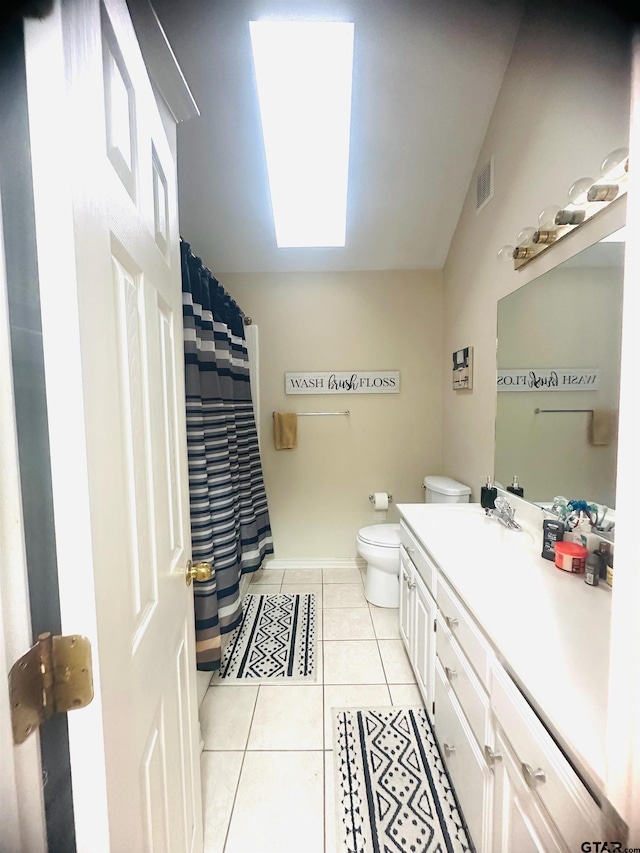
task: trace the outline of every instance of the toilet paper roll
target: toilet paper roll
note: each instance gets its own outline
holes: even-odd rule
[[[374,509],[377,511],[387,511],[389,504],[389,497],[387,493],[379,492],[375,492],[373,496]]]

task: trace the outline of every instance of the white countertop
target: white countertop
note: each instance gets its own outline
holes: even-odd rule
[[[541,558],[542,514],[535,509],[529,518],[526,510],[518,509],[517,520],[523,525],[523,531],[510,531],[494,519],[487,518],[479,504],[398,504],[400,515],[431,555],[496,650],[498,657],[581,774],[600,793],[604,793],[605,763],[605,732],[608,686],[611,603],[611,588],[602,580],[597,588],[585,584],[583,575],[573,575],[557,569],[552,561]]]

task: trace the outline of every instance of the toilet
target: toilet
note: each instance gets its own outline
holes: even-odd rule
[[[359,530],[356,541],[357,553],[367,562],[365,581],[365,599],[378,607],[397,608],[399,604],[400,532],[400,524],[390,523],[382,523],[364,527]],[[468,503],[471,491],[469,487],[450,478],[442,476],[428,476],[424,478],[425,503]]]

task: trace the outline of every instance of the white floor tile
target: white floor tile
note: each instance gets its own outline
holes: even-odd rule
[[[319,853],[323,853],[324,847],[324,756],[321,751],[311,752],[246,752],[229,832],[225,853]]]
[[[205,750],[245,750],[258,691],[258,686],[232,686],[227,684],[209,687],[200,709],[200,716],[202,735]]]
[[[314,750],[323,748],[323,689],[322,685],[308,686],[268,686],[262,685],[259,691],[247,748],[251,750]]]
[[[325,765],[325,853],[338,853],[336,831],[335,794],[335,775],[332,750],[324,753]]]
[[[379,639],[400,639],[399,628],[399,613],[397,608],[381,608],[374,605],[369,605],[370,612],[376,636]]]
[[[289,584],[298,583],[306,584],[315,583],[322,583],[323,575],[323,569],[319,568],[312,568],[308,569],[288,569],[284,570],[283,583]]]
[[[284,593],[293,594],[297,593],[302,594],[315,593],[316,597],[316,609],[319,610],[323,607],[323,587],[321,583],[308,583],[304,584],[300,583],[287,583],[285,574],[285,581],[282,585],[281,592]]]
[[[389,692],[386,684],[362,685],[330,685],[326,684],[324,690],[324,709],[325,749],[333,749],[333,725],[332,708],[369,708],[386,706],[391,704]]]
[[[323,642],[324,650],[324,684],[384,684],[386,680],[379,655],[377,642],[372,640],[346,641],[325,641]]]
[[[396,706],[405,706],[409,707],[420,706],[424,707],[422,696],[416,684],[389,684],[389,690],[391,694],[392,704]]]
[[[284,571],[283,569],[273,569],[263,568],[252,574],[251,584],[255,583],[274,584],[281,584],[283,579]]]
[[[368,609],[362,608],[336,608],[323,610],[324,639],[331,640],[375,639],[374,627]]]
[[[324,608],[368,608],[368,604],[364,596],[363,585],[359,584],[327,584],[323,586]]]
[[[226,836],[230,820],[244,755],[243,751],[233,752],[205,752],[201,756],[202,795],[204,819],[204,853],[223,853]]]
[[[401,640],[388,639],[390,640],[378,640],[379,646],[387,682],[395,684],[408,684],[415,683],[415,677],[410,663]]]
[[[362,583],[362,577],[358,567],[350,567],[348,568],[324,568],[322,571],[322,579],[325,584],[332,583],[347,584],[358,583]]]
[[[281,591],[281,584],[253,583],[249,585],[248,594],[260,595],[261,594],[279,594]]]

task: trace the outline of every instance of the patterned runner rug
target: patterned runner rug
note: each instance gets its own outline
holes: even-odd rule
[[[373,709],[333,709],[334,753],[336,785],[336,818],[339,850],[351,853],[450,853],[473,851],[451,784],[442,762],[426,712],[423,708],[384,707]]]
[[[219,672],[212,678],[212,683],[236,683],[241,680],[253,683],[270,682],[277,680],[302,681],[316,680],[316,606],[314,594],[247,594],[243,603],[243,621],[233,633],[224,652]]]

